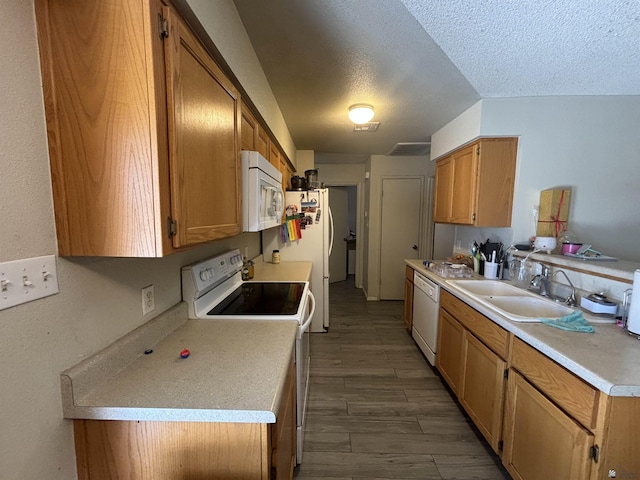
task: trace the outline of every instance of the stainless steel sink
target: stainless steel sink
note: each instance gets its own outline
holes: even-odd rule
[[[468,294],[477,300],[498,313],[516,322],[540,322],[541,318],[555,319],[563,317],[573,312],[572,308],[553,301],[505,282],[488,280],[448,280],[447,283]]]

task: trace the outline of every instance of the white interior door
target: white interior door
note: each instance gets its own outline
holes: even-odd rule
[[[329,282],[332,283],[346,280],[347,274],[347,246],[344,240],[349,234],[348,221],[348,194],[346,188],[334,187],[329,187],[329,204],[333,216],[334,228],[334,240],[333,249],[329,258]]]
[[[382,180],[381,238],[380,281],[380,299],[389,300],[403,300],[404,292],[405,265],[403,259],[418,258],[420,253],[420,235],[422,230],[423,208],[423,177],[413,178],[388,178]]]

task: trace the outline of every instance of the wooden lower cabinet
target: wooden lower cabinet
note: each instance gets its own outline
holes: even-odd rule
[[[270,425],[271,429],[271,446],[272,450],[271,469],[271,479],[279,480],[292,479],[295,465],[296,455],[296,386],[294,368],[293,365],[289,372],[281,404],[277,414],[277,422]]]
[[[460,379],[462,372],[462,354],[463,336],[464,332],[463,328],[448,312],[441,308],[439,312],[439,319],[437,349],[436,362],[436,367],[449,386],[457,396],[459,392]]]
[[[544,354],[513,335],[447,291],[441,289],[436,367],[470,417],[498,455],[513,478],[519,480],[598,480],[608,478],[640,478],[640,456],[638,452],[638,433],[640,429],[640,398],[609,396],[583,380]]]
[[[264,447],[269,444],[269,427],[265,424],[235,423],[179,422],[74,420],[74,431],[76,447],[76,458],[79,480],[154,479],[215,478],[231,478],[243,480],[270,479],[268,452]]]
[[[493,449],[497,452],[501,438],[506,362],[488,348],[469,332],[465,330],[462,341],[462,378],[458,394],[459,400]]]
[[[498,453],[501,439],[505,382],[504,377],[507,366],[506,359],[508,333],[505,330],[446,291],[441,291],[441,305],[439,313],[439,324],[436,366],[457,397],[463,407],[494,450]]]
[[[173,480],[196,479],[271,480],[292,479],[295,464],[296,440],[295,416],[296,412],[295,374],[292,363],[285,385],[276,424],[161,421],[132,421],[74,420],[74,431],[78,480],[147,480],[152,479]]]
[[[413,310],[413,287],[414,289],[413,278],[414,271],[410,266],[406,266],[405,278],[404,299],[404,318],[405,326],[410,334],[412,330]]]
[[[509,375],[504,438],[503,463],[515,480],[547,480],[553,478],[571,480],[581,480],[589,478],[589,473],[591,466],[590,450],[594,443],[594,436],[556,406],[518,373],[512,370]]]

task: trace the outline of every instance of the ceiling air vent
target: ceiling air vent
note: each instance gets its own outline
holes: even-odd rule
[[[354,124],[354,131],[357,132],[376,132],[380,124],[380,122],[368,122],[370,123],[360,124]]]
[[[403,143],[398,143],[386,154],[389,156],[420,156],[428,154],[430,151],[431,142],[407,142]]]

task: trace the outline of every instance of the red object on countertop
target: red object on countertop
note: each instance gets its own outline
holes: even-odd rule
[[[187,349],[183,349],[180,353],[180,357],[184,359],[188,358],[190,354],[190,351]]]

